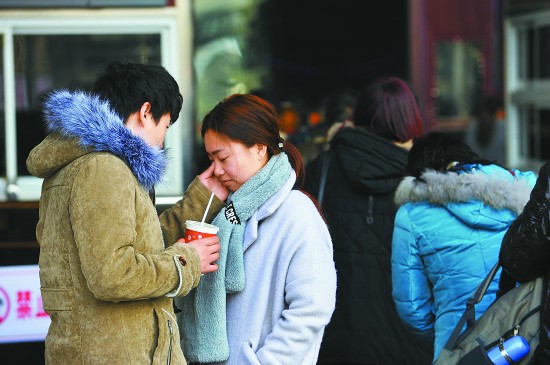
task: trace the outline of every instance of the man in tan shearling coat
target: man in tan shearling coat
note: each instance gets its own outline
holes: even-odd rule
[[[207,217],[211,220],[221,208],[228,192],[212,174],[211,167],[194,180],[181,200],[158,217],[152,198],[154,185],[161,181],[167,158],[162,146],[167,129],[177,119],[182,103],[177,83],[163,67],[151,65],[112,63],[96,81],[93,93],[58,91],[51,93],[44,104],[44,115],[49,134],[30,154],[27,160],[28,170],[37,177],[44,178],[36,233],[40,248],[39,262],[41,290],[44,308],[52,319],[46,340],[46,364],[186,364],[185,358],[180,347],[179,332],[173,308],[173,297],[185,295],[198,284],[201,274],[215,271],[220,248],[217,237],[205,238],[188,244],[180,243],[185,219],[201,220],[212,189],[217,195]]]

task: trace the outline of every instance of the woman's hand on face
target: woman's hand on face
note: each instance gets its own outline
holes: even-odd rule
[[[221,201],[225,201],[228,197],[229,191],[214,174],[214,162],[212,162],[210,166],[202,173],[198,176],[200,181],[216,195]]]

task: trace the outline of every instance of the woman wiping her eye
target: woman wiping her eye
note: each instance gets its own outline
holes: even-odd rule
[[[199,286],[185,299],[182,317],[182,344],[189,362],[235,364],[315,364],[325,327],[330,320],[335,305],[336,277],[332,253],[332,244],[327,227],[314,202],[309,196],[299,190],[304,180],[303,162],[297,148],[279,137],[278,116],[274,106],[254,95],[236,94],[225,99],[205,116],[201,130],[206,151],[214,167],[214,174],[231,193],[226,206],[212,222],[218,226],[221,249],[217,272],[204,275]]]

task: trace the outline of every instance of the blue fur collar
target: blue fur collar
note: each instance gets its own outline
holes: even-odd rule
[[[167,152],[159,148],[149,146],[140,138],[132,134],[130,130],[125,127],[123,119],[110,109],[109,103],[101,100],[95,95],[79,91],[72,92],[65,90],[61,90],[51,93],[44,104],[44,116],[48,132],[54,132],[66,137],[76,138],[81,146],[95,151],[110,152],[125,161],[141,185],[148,190],[161,181],[167,162]]]

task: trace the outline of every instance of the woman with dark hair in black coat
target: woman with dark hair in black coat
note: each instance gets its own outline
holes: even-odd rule
[[[413,140],[423,134],[422,123],[415,97],[405,82],[398,78],[390,77],[376,80],[365,87],[359,94],[353,116],[354,127],[341,128],[330,141],[330,150],[323,153],[307,167],[305,189],[314,196],[318,196],[324,161],[329,160],[323,206],[333,241],[334,255],[338,278],[336,308],[322,341],[318,364],[394,364],[419,365],[431,363],[433,351],[430,343],[424,343],[404,326],[397,314],[391,293],[391,247],[395,213],[397,209],[393,201],[394,192],[402,177],[406,175],[407,156]]]

